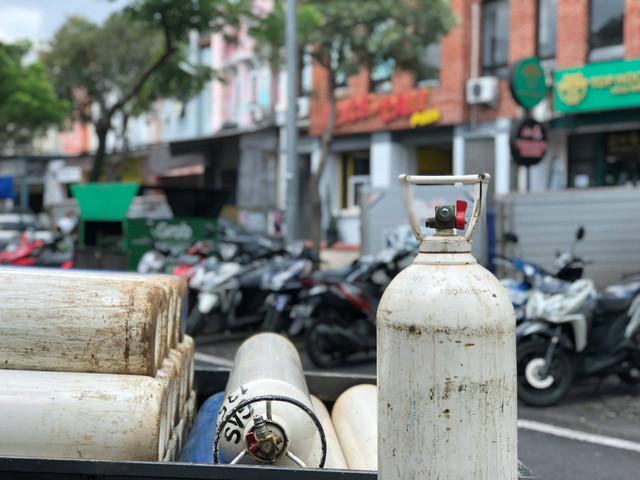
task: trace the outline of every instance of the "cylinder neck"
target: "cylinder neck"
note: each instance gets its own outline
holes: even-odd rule
[[[424,238],[420,243],[419,248],[419,252],[424,253],[467,253],[471,251],[471,242],[464,237],[455,235],[436,234],[436,235]]]
[[[473,265],[477,264],[477,261],[473,255],[469,252],[426,252],[420,251],[412,264],[417,265]]]

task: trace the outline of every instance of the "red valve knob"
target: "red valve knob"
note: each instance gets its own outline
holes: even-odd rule
[[[253,432],[249,432],[246,436],[246,441],[251,451],[256,455],[259,451],[259,444],[257,441]]]
[[[455,228],[462,231],[465,227],[466,222],[465,221],[465,215],[467,207],[467,202],[458,200],[456,203],[456,217]]]

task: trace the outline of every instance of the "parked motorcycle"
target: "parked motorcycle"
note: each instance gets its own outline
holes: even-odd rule
[[[552,271],[548,271],[536,264],[525,260],[517,256],[511,257],[497,256],[494,260],[494,265],[503,269],[500,280],[507,290],[515,310],[517,325],[525,320],[525,308],[532,289],[536,288],[549,293],[560,291],[565,287],[564,283],[574,281],[581,278],[587,262],[576,256],[575,251],[578,242],[584,238],[585,229],[581,226],[577,229],[575,239],[569,252],[557,252]],[[504,236],[504,242],[518,245],[518,236],[508,231]]]
[[[219,253],[221,249],[220,247],[216,248],[211,241],[205,240],[197,240],[192,246],[188,248],[186,253],[178,256],[176,264],[172,272],[172,275],[184,278],[188,282],[195,273],[195,267],[211,256],[221,257],[225,257]]]
[[[346,363],[356,355],[363,354],[366,358],[375,355],[376,343],[376,312],[378,303],[384,290],[393,277],[413,260],[414,251],[406,249],[385,249],[373,259],[363,259],[357,263],[356,267],[344,280],[336,281],[329,276],[321,280],[316,278],[304,299],[294,309],[292,315],[305,317],[306,329],[305,336],[306,350],[314,364],[320,367],[333,367]]]
[[[640,383],[640,295],[638,289],[629,288],[623,289],[609,289],[609,294],[598,296],[592,280],[580,279],[569,284],[564,292],[550,294],[537,290],[533,291],[526,307],[526,321],[516,328],[517,346],[518,397],[527,404],[535,406],[548,406],[556,404],[566,396],[574,380],[582,377],[615,374],[628,383]]]
[[[309,317],[313,310],[313,305],[307,302],[310,289],[317,285],[332,284],[339,284],[356,271],[360,271],[365,264],[370,265],[372,257],[363,257],[355,260],[349,264],[325,271],[319,270],[307,275],[300,275],[296,277],[292,277],[277,288],[267,300],[268,304],[262,330],[267,331],[286,333],[289,337],[296,337],[304,331]],[[316,257],[306,255],[310,260],[320,264],[320,260]]]
[[[273,303],[299,275],[310,267],[309,251],[305,249],[294,255],[291,250],[258,250],[251,248],[251,255],[259,252],[262,257],[245,264],[235,261],[220,261],[209,259],[198,267],[189,284],[190,288],[198,291],[197,303],[191,311],[187,323],[187,332],[193,336],[203,332],[216,333],[226,330],[236,330],[248,327],[278,328],[270,323],[275,321],[266,315],[273,312]],[[247,254],[242,243],[236,258],[243,259]]]
[[[43,239],[36,238],[25,231],[15,242],[10,242],[0,254],[0,265],[23,266],[57,267],[67,269],[72,268],[72,252],[63,250],[58,246],[65,238],[63,234],[59,233],[52,233],[49,238]]]

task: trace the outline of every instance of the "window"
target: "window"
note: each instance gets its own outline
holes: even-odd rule
[[[509,0],[488,0],[483,3],[482,22],[482,67],[483,75],[490,75],[506,77],[508,73],[509,35]]]
[[[426,47],[421,58],[421,64],[416,76],[416,86],[431,86],[439,83],[440,67],[440,42],[435,42]]]
[[[624,0],[591,0],[590,7],[590,30],[589,43],[590,47],[589,58],[589,62],[596,62],[614,60],[623,58],[624,54],[623,34]]]
[[[539,58],[544,59],[554,58],[556,54],[557,9],[557,0],[538,0],[538,7],[537,54]]]
[[[376,64],[370,71],[370,91],[376,93],[388,93],[392,91],[392,77],[395,65],[395,61],[392,59]]]
[[[369,183],[369,175],[370,171],[369,152],[346,152],[341,155],[340,176],[340,186],[341,190],[340,201],[340,205],[341,209],[358,209],[363,187]]]

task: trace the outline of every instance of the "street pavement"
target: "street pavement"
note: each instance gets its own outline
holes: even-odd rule
[[[533,408],[520,403],[518,409],[519,425],[519,459],[530,468],[537,480],[640,480],[640,386],[623,385],[616,377],[611,377],[600,383],[597,379],[587,379],[574,385],[567,398],[557,406],[545,408]],[[231,366],[236,350],[247,335],[230,335],[198,338],[196,344],[198,354],[196,366],[204,366],[213,364]],[[331,370],[338,373],[376,375],[375,361],[366,361]],[[294,341],[300,352],[301,361],[305,371],[326,371],[315,367],[304,350],[304,343],[301,338]]]

